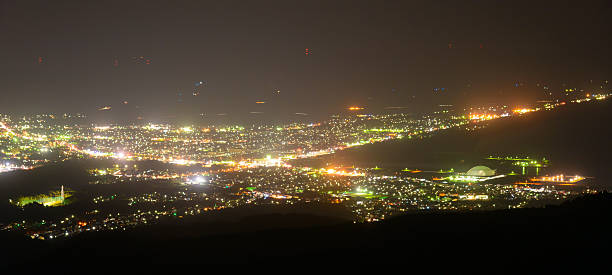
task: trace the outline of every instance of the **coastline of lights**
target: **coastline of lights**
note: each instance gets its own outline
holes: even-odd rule
[[[353,107],[349,107],[348,110],[353,111],[366,109],[362,107],[352,106]]]
[[[504,113],[500,115],[494,114],[469,114],[469,119],[475,121],[482,121],[491,120],[503,117],[508,117],[509,115],[508,113]]]
[[[482,182],[494,179],[501,178],[505,177],[507,175],[500,175],[488,177],[471,176],[463,175],[453,175],[455,176],[450,176],[446,179],[452,182]]]
[[[25,170],[32,169],[32,167],[29,167],[24,165],[18,166],[7,163],[5,164],[0,164],[0,173],[2,173],[19,170]]]
[[[563,183],[575,183],[583,180],[586,178],[577,175],[565,177],[562,173],[561,175],[553,176],[546,176],[538,178],[534,178],[530,179],[530,181],[535,182],[542,182]]]
[[[365,176],[365,173],[361,173],[354,170],[352,172],[348,172],[343,170],[339,170],[333,169],[329,168],[331,169],[320,169],[320,170],[323,174],[341,176],[356,177],[360,177]]]

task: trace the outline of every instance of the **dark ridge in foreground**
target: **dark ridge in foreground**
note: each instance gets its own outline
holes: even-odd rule
[[[26,263],[49,264],[65,261],[79,265],[110,263],[115,264],[132,264],[142,266],[155,264],[262,263],[260,264],[331,262],[342,264],[375,264],[404,263],[427,259],[458,261],[467,260],[466,264],[488,265],[490,260],[501,261],[551,258],[574,260],[578,257],[602,257],[609,252],[611,226],[608,221],[612,211],[612,194],[604,192],[578,198],[560,205],[535,208],[493,211],[452,213],[417,213],[396,217],[382,222],[369,224],[355,224],[332,218],[301,214],[273,214],[248,217],[236,222],[201,223],[196,220],[172,226],[161,224],[120,232],[85,233],[66,240],[41,241],[25,239],[22,235],[2,233],[0,241],[3,245],[3,263],[17,265]]]

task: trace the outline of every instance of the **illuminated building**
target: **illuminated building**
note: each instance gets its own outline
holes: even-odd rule
[[[466,195],[459,195],[459,200],[488,200],[489,198],[489,196],[487,195],[481,195],[483,194],[477,195],[472,194],[468,194]]]
[[[194,176],[188,177],[186,183],[189,184],[201,185],[206,183],[207,181],[205,177],[201,175],[196,175]]]
[[[516,114],[523,114],[531,112],[537,111],[537,109],[521,108],[519,109],[515,109],[512,111]]]
[[[481,121],[486,120],[490,120],[495,119],[500,117],[499,115],[493,114],[470,114],[469,117],[470,120]]]
[[[495,174],[495,170],[490,169],[489,167],[483,166],[475,166],[467,171],[466,174],[468,176],[472,176],[485,177],[494,176]]]
[[[10,201],[14,204],[22,207],[29,204],[34,203],[38,203],[42,205],[51,207],[63,205],[65,201],[65,198],[72,196],[69,192],[65,192],[63,186],[61,186],[61,190],[52,192],[49,194],[45,194],[33,196],[27,196],[18,198],[16,201]]]
[[[475,166],[467,171],[466,173],[459,173],[455,175],[447,177],[447,179],[452,182],[480,182],[498,178],[505,177],[505,175],[499,175],[495,176],[495,170],[490,169],[489,167],[483,166]]]

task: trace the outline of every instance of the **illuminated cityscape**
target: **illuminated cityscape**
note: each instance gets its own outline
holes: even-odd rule
[[[20,220],[3,225],[3,230],[19,230],[33,238],[48,239],[71,236],[85,231],[121,230],[167,218],[180,218],[214,211],[221,212],[225,209],[261,205],[332,204],[349,209],[354,222],[376,222],[404,212],[427,210],[455,211],[481,209],[513,209],[559,201],[598,191],[586,185],[574,186],[585,177],[577,176],[570,177],[558,176],[530,178],[525,168],[537,168],[536,174],[550,166],[549,160],[514,157],[483,157],[483,159],[523,169],[522,173],[502,173],[485,166],[476,166],[464,172],[451,170],[427,171],[404,169],[383,169],[376,167],[310,167],[293,163],[301,159],[316,158],[354,147],[395,140],[427,138],[439,131],[455,128],[468,130],[484,126],[480,121],[524,115],[528,112],[506,113],[504,108],[495,113],[490,108],[487,116],[475,116],[445,111],[417,118],[404,114],[360,114],[334,118],[317,123],[270,126],[231,126],[219,127],[175,126],[168,124],[152,124],[125,126],[115,125],[67,125],[56,115],[42,115],[14,120],[4,115],[1,141],[6,171],[36,167],[53,162],[87,158],[111,161],[107,165],[87,170],[90,176],[89,185],[115,186],[151,182],[171,184],[172,188],[162,191],[140,191],[136,193],[123,193],[115,191],[77,192],[52,192],[48,195],[33,195],[10,199],[13,204],[22,207],[35,202],[47,206],[65,205],[64,200],[73,195],[88,202],[78,210],[59,220]],[[157,161],[169,165],[163,169],[142,167],[144,161]],[[551,110],[555,108],[535,108],[533,112]],[[123,205],[119,212],[111,205]],[[602,101],[609,96],[599,96]]]
[[[25,272],[35,266],[54,271],[71,266],[83,271],[98,267],[121,272],[123,266],[141,269],[159,265],[197,265],[222,264],[229,268],[241,263],[259,267],[324,263],[379,266],[397,264],[410,268],[421,263],[491,271],[528,263],[548,268],[573,264],[582,268],[607,263],[605,251],[611,246],[608,221],[612,211],[611,153],[612,85],[611,52],[612,1],[490,0],[443,1],[385,0],[294,1],[290,0],[233,1],[75,1],[0,1],[1,52],[0,75],[0,215],[1,270]]]

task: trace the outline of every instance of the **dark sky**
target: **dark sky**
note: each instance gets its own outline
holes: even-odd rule
[[[264,112],[263,116],[288,117],[297,112],[322,115],[338,112],[353,104],[365,106],[372,109],[388,106],[406,106],[416,109],[443,103],[487,102],[500,101],[525,102],[541,96],[543,92],[537,84],[547,84],[557,91],[565,84],[569,87],[597,86],[611,77],[611,1],[237,1],[10,1],[0,0],[0,113],[35,112],[71,112],[100,113],[95,109],[109,105],[115,110],[134,110],[152,120],[184,113],[206,113],[209,118],[223,112],[233,116],[259,116],[248,112]],[[199,96],[191,96],[195,81],[207,81]],[[138,55],[150,60],[150,64],[140,64],[132,59]],[[445,87],[444,95],[435,95],[432,88]],[[312,51],[310,56],[304,55],[305,47]],[[183,102],[178,102],[178,92],[183,94]],[[524,83],[519,88],[513,87],[516,82]],[[259,99],[267,104],[255,104]]]

